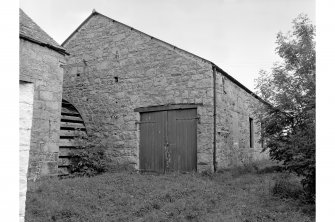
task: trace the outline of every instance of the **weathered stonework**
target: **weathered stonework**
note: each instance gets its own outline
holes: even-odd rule
[[[31,186],[31,182],[43,176],[50,176],[57,175],[57,169],[59,134],[61,101],[62,91],[63,70],[59,65],[65,62],[65,49],[60,46],[49,36],[28,16],[20,9],[19,39],[20,43],[20,98],[19,102],[20,106],[20,203],[20,212],[19,210],[20,221],[24,221],[26,192]]]
[[[93,13],[66,41],[63,45],[71,55],[67,59],[64,76],[63,91],[63,98],[75,106],[81,114],[85,123],[88,133],[100,136],[109,148],[108,152],[115,161],[126,162],[138,167],[139,139],[139,126],[135,123],[141,119],[139,113],[134,112],[134,108],[171,104],[201,104],[197,110],[200,120],[197,129],[197,153],[198,171],[213,170],[213,134],[214,130],[213,119],[214,112],[213,95],[213,64],[207,61],[117,22],[98,13]],[[217,152],[218,167],[226,167],[239,163],[235,153],[248,152],[256,153],[259,151],[258,147],[246,150],[249,128],[247,122],[251,112],[246,102],[249,98],[255,102],[260,102],[234,83],[227,81],[227,95],[222,95],[222,85],[217,81]],[[217,73],[217,79],[221,78],[221,74]],[[232,149],[237,141],[236,149]],[[257,140],[255,136],[255,145]]]
[[[46,175],[57,175],[57,165],[59,145],[60,116],[61,108],[62,87],[63,75],[63,70],[60,66],[60,64],[65,62],[64,56],[50,49],[20,38],[20,79],[21,79],[34,83],[34,95],[33,116],[33,120],[31,132],[30,155],[28,175],[28,181],[35,180],[41,176]]]
[[[64,73],[63,97],[74,105],[82,114],[88,133],[95,133],[104,138],[105,142],[109,147],[109,153],[115,159],[122,162],[126,161],[138,167],[139,128],[136,122],[140,120],[139,113],[134,112],[134,108],[169,104],[190,103],[203,103],[197,108],[202,123],[198,125],[198,168],[212,168],[211,160],[213,145],[212,141],[213,129],[212,70],[211,65],[194,59],[186,58],[177,51],[170,49],[149,37],[98,15],[91,18],[64,46],[70,54]]]
[[[263,106],[264,104],[243,89],[238,86],[222,74],[218,72],[216,76],[217,80],[216,90],[217,96],[217,157],[218,169],[222,168],[226,168],[249,163],[249,162],[262,159],[267,158],[267,153],[262,153],[262,146],[260,142],[260,125],[256,116],[255,117],[253,107],[258,106]],[[254,146],[250,148],[250,133],[249,118],[252,118],[254,123]]]

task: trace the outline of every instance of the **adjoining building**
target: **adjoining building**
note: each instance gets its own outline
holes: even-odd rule
[[[65,55],[67,54],[64,48],[60,46],[48,35],[29,17],[20,9],[20,27],[19,31],[20,47],[20,72],[19,76],[20,92],[19,102],[20,106],[20,185],[20,221],[24,221],[25,198],[27,187],[27,178],[29,183],[45,175],[58,175],[58,163],[60,118],[62,94],[63,69],[60,65],[65,63]]]
[[[63,99],[75,107],[85,124],[87,133],[99,136],[107,147],[111,160],[134,165],[138,170],[163,172],[170,171],[215,170],[229,167],[268,156],[261,152],[260,127],[253,112],[253,107],[265,105],[263,101],[235,79],[213,63],[209,61],[112,19],[93,10],[91,15],[68,37],[62,45],[70,54],[64,67]],[[71,143],[69,146],[60,146],[61,155],[71,148]]]

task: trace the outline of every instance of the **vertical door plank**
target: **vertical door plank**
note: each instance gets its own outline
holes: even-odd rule
[[[197,113],[196,109],[186,109],[184,110],[175,110],[141,113],[140,134],[140,169],[146,171],[154,171],[162,173],[166,171],[196,171],[197,163]]]
[[[164,149],[166,121],[166,111],[162,112],[155,112],[141,113],[140,130],[140,150],[139,154],[140,162],[140,169],[145,171],[149,171],[164,172]]]
[[[170,162],[168,170],[173,171],[191,171],[196,170],[197,162],[197,138],[196,136],[197,132],[197,128],[196,109],[188,109],[184,110],[176,110],[168,111],[168,141],[169,145],[168,149],[170,153]]]

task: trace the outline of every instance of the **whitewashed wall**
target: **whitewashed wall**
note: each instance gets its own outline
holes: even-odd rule
[[[19,85],[20,93],[19,101],[20,113],[20,120],[19,122],[20,126],[19,130],[20,142],[20,164],[19,168],[20,188],[19,194],[20,202],[20,206],[19,213],[20,221],[24,222],[25,210],[25,206],[27,186],[27,174],[28,168],[29,154],[31,135],[32,122],[33,112],[34,85],[33,83],[23,82],[25,81],[20,81],[20,87]]]

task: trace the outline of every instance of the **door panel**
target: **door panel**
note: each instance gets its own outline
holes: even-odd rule
[[[174,171],[191,171],[196,170],[196,154],[197,146],[196,129],[197,125],[196,113],[196,109],[189,109],[185,110],[173,110],[168,112],[168,149],[169,157],[167,166],[167,170]]]
[[[140,170],[151,171],[164,172],[164,165],[165,160],[164,155],[165,154],[164,149],[166,133],[166,111],[161,112],[155,112],[143,113],[141,114],[140,129],[140,151],[139,155],[140,159]]]
[[[140,169],[146,171],[154,171],[158,172],[173,171],[191,171],[196,170],[197,162],[197,140],[196,136],[197,132],[197,120],[196,118],[197,114],[196,109],[186,109],[182,110],[174,110],[154,112],[141,113],[140,130]]]

